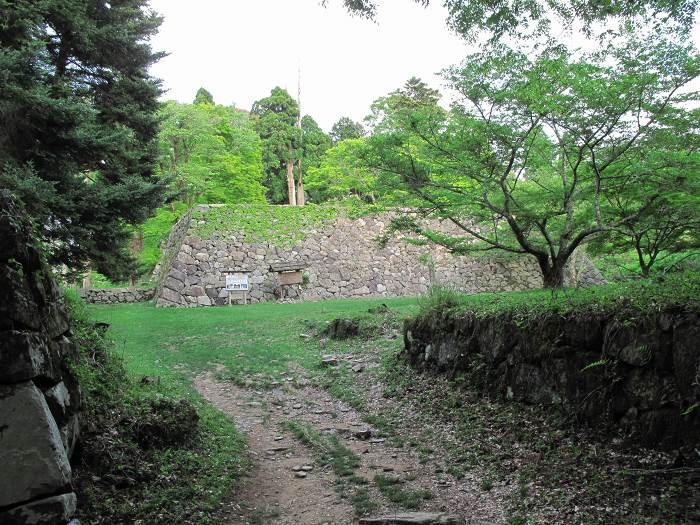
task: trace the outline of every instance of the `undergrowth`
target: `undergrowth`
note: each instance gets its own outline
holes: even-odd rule
[[[310,447],[320,464],[324,466],[328,465],[332,468],[336,475],[344,477],[353,475],[355,469],[359,467],[360,463],[359,457],[353,452],[342,444],[336,435],[330,434],[323,434],[314,429],[310,424],[293,421],[287,421],[285,425],[299,441]]]
[[[203,239],[209,239],[215,234],[224,234],[231,233],[242,234],[244,243],[256,243],[267,242],[283,248],[290,248],[305,238],[305,231],[318,228],[335,220],[338,215],[338,209],[330,206],[319,206],[311,204],[301,207],[263,205],[228,205],[211,208],[205,211],[194,211],[193,216],[193,224],[199,237]]]
[[[432,493],[424,489],[405,489],[401,487],[401,479],[395,476],[390,476],[382,474],[377,474],[374,479],[375,483],[379,490],[388,500],[402,508],[409,509],[416,509],[420,507],[424,500],[432,499]]]
[[[79,380],[83,396],[83,411],[81,415],[81,445],[74,459],[74,483],[79,502],[77,517],[85,524],[100,523],[212,523],[211,513],[230,492],[245,466],[242,456],[244,444],[229,419],[199,399],[185,400],[168,381],[155,380],[141,385],[131,375],[105,335],[107,325],[93,322],[85,306],[75,294],[68,292],[74,336],[80,347],[80,359],[71,365]]]

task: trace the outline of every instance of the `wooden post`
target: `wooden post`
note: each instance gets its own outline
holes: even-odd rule
[[[303,184],[302,163],[301,157],[298,161],[298,172],[297,191],[296,198],[298,206],[305,206],[305,197]]]
[[[291,151],[290,153],[290,157],[287,161],[286,165],[287,169],[287,173],[288,195],[289,205],[296,206],[296,190],[294,176],[294,165],[293,161],[291,157]]]

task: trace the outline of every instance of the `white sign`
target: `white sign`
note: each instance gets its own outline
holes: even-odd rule
[[[226,274],[226,289],[230,291],[247,291],[249,287],[248,275],[243,273],[235,273],[231,274]]]

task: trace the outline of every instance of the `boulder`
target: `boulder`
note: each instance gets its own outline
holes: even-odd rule
[[[183,302],[181,294],[174,290],[164,287],[161,294],[162,298],[173,303],[178,304],[182,304]]]
[[[41,391],[31,381],[11,386],[0,386],[0,421],[3,429],[0,433],[0,465],[13,465],[11,476],[6,473],[0,476],[0,508],[31,500],[43,495],[59,493],[71,485],[71,467],[57,426]]]

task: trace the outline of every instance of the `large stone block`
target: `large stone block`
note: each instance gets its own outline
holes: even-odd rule
[[[175,304],[181,304],[184,302],[182,297],[180,293],[176,291],[166,287],[164,287],[161,293],[162,298],[165,300]]]
[[[43,495],[59,493],[69,487],[71,478],[71,468],[57,426],[41,391],[30,381],[13,386],[0,388],[0,420],[2,427],[0,434],[0,465],[13,467],[10,473],[6,471],[0,477],[0,507],[6,507],[35,499]]]
[[[44,395],[50,410],[55,419],[58,424],[64,423],[71,412],[71,396],[65,384],[62,381],[45,391]]]
[[[171,276],[173,272],[166,278],[163,285],[171,289],[179,292],[183,290],[184,286],[184,280],[178,280]],[[181,272],[177,271],[178,274],[185,275]]]
[[[62,425],[59,430],[64,448],[69,459],[72,457],[80,436],[80,431],[79,416],[76,414],[70,417],[67,422]]]
[[[173,268],[172,268],[169,273],[169,277],[173,279],[175,279],[183,283],[184,283],[187,277],[186,274],[177,269]]]
[[[0,330],[5,330],[19,328],[27,328],[37,330],[41,327],[41,316],[36,302],[25,278],[17,270],[3,265],[0,269]]]
[[[67,523],[76,511],[77,499],[73,492],[47,498],[14,508],[0,514],[0,522],[4,525],[56,525]]]
[[[68,313],[60,302],[52,302],[47,305],[47,311],[44,315],[46,322],[46,326],[47,334],[50,339],[54,339],[67,333],[70,329]]]
[[[37,332],[13,331],[0,332],[0,383],[9,384],[17,383],[29,380],[39,376],[53,379],[59,377],[60,373],[48,347],[44,336]]]

